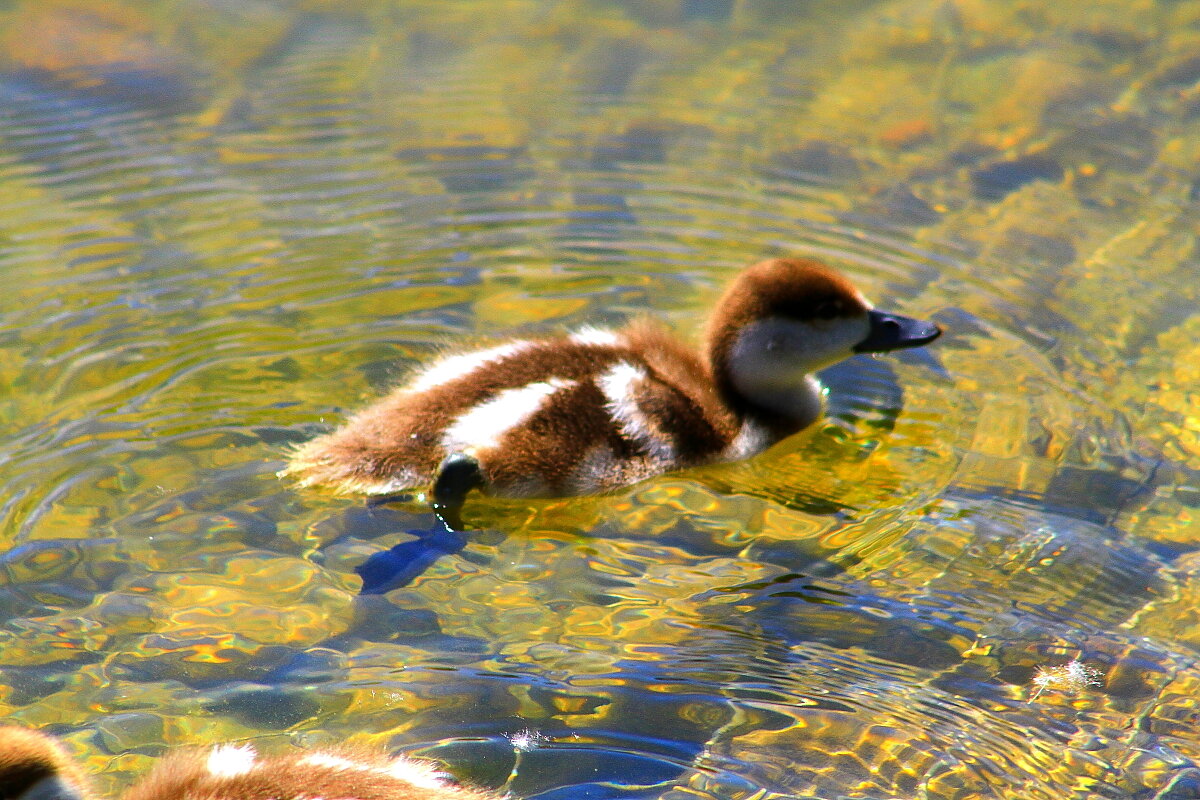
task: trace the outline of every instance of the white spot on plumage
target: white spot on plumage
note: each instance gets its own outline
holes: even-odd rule
[[[502,360],[529,348],[533,342],[523,340],[503,344],[482,350],[445,357],[435,362],[414,376],[407,389],[413,392],[422,392],[466,376],[485,366]]]
[[[620,362],[597,378],[597,384],[605,396],[609,412],[617,422],[623,435],[642,446],[652,459],[667,463],[674,461],[676,454],[674,443],[660,430],[655,420],[646,414],[638,405],[636,395],[638,384],[648,379],[644,370],[626,362]]]
[[[385,770],[391,776],[402,779],[422,788],[439,788],[449,785],[451,776],[437,770],[424,762],[416,761],[401,756],[392,760]]]
[[[747,419],[740,428],[737,435],[721,453],[721,460],[732,461],[745,459],[766,449],[772,441],[772,437],[768,429],[753,420]]]
[[[208,772],[214,776],[226,778],[236,777],[248,773],[254,769],[256,756],[255,750],[250,745],[223,745],[215,748],[210,752],[206,764]]]
[[[457,418],[443,433],[442,444],[447,451],[452,452],[468,449],[488,449],[496,446],[508,431],[521,425],[541,409],[548,398],[556,392],[575,386],[578,382],[560,379],[551,379],[499,392],[492,398],[472,408]]]
[[[369,763],[357,761],[340,754],[325,752],[316,752],[302,758],[299,763],[336,771],[351,771],[381,774],[394,779],[402,780],[422,788],[440,788],[446,786],[449,781],[449,776],[422,762],[412,760],[403,756],[398,756],[384,763]]]
[[[617,333],[611,330],[587,326],[571,334],[569,338],[572,342],[583,345],[614,347],[620,345],[620,339]]]
[[[361,771],[371,769],[371,767],[336,754],[324,752],[314,752],[301,759],[299,764],[307,764],[333,770],[356,770]]]

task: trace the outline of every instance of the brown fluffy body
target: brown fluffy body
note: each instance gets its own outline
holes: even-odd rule
[[[676,442],[683,463],[702,463],[726,446],[738,432],[738,422],[717,393],[701,360],[663,331],[645,322],[621,330],[617,345],[584,344],[562,339],[532,340],[525,349],[425,391],[396,390],[351,418],[343,427],[297,448],[286,471],[306,485],[327,485],[346,492],[379,493],[427,485],[448,453],[441,443],[444,432],[458,418],[503,391],[550,380],[568,381],[574,385],[552,394],[532,418],[506,432],[500,448],[474,450],[493,492],[502,495],[574,495],[628,484],[657,472],[638,446],[615,424],[595,378],[621,362],[640,368],[649,376],[637,386],[637,402],[658,420],[662,433]],[[597,450],[611,452],[618,467],[605,472],[594,485],[582,486],[574,468]]]
[[[738,391],[731,376],[731,358],[739,336],[751,323],[770,318],[816,322],[863,319],[870,307],[850,282],[820,262],[802,259],[771,259],[748,268],[733,281],[717,304],[708,325],[706,345],[697,352],[652,323],[640,322],[602,337],[580,335],[512,343],[516,350],[465,363],[460,373],[450,370],[437,381],[422,381],[422,373],[349,419],[344,426],[296,448],[284,473],[306,486],[318,485],[349,493],[381,494],[429,486],[443,460],[454,451],[465,452],[479,461],[487,493],[504,496],[569,496],[613,489],[666,471],[718,461],[741,459],[765,448],[812,422],[812,417],[791,419],[773,412]],[[544,401],[533,412],[510,423],[498,409],[496,427],[503,435],[459,448],[448,446],[447,431],[475,411],[515,389],[546,386]],[[616,400],[610,387],[614,368],[637,378],[624,383],[626,394]],[[453,363],[454,355],[432,365]]]
[[[336,800],[498,800],[496,795],[450,783],[423,764],[370,751],[347,747],[297,752],[261,758],[246,748],[244,757],[232,759],[235,769],[214,770],[211,760],[214,749],[181,750],[167,755],[151,772],[123,795],[121,800],[308,800],[315,797]],[[20,727],[0,727],[0,800],[93,800],[95,796],[89,779],[54,737]]]
[[[39,787],[38,800],[92,800],[93,796],[87,776],[56,739],[26,728],[11,726],[0,727],[0,800],[18,800],[28,795],[35,787]]]

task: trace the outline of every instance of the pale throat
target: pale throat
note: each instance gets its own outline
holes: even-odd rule
[[[773,317],[750,323],[737,336],[729,352],[728,371],[733,387],[754,405],[793,422],[798,430],[821,418],[824,408],[824,390],[812,373],[853,356],[853,346],[866,336],[870,326],[864,315],[812,324],[785,318]]]
[[[749,383],[739,380],[739,373],[734,369],[733,382],[739,392],[756,406],[768,411],[792,422],[797,430],[806,427],[821,418],[824,412],[824,389],[816,377],[809,375],[802,376],[798,381],[787,384],[761,384]]]

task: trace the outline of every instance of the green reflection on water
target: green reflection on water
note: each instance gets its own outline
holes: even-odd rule
[[[634,797],[869,796],[1134,796],[1163,790],[1195,760],[1195,510],[1200,491],[1200,379],[1196,360],[1198,83],[1195,3],[791,3],[748,0],[398,3],[20,0],[0,12],[0,265],[6,288],[0,307],[1,520],[0,709],[9,719],[58,731],[116,786],[166,745],[254,737],[307,745],[348,736],[445,758],[458,773],[498,786],[516,758],[506,735],[528,728],[546,734],[510,788],[525,795],[595,781],[624,781]],[[786,252],[832,259],[882,305],[940,320],[950,332],[928,355],[862,365],[874,389],[831,378],[834,418],[755,461],[664,478],[610,497],[539,503],[474,503],[467,514],[484,529],[406,588],[369,602],[355,598],[354,566],[428,522],[418,506],[377,509],[280,484],[274,476],[286,447],[334,424],[442,346],[654,313],[693,336],[722,283],[743,263]],[[1031,696],[1035,669],[1079,659],[1102,674],[1100,688]]]

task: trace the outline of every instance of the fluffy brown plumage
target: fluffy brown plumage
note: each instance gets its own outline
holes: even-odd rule
[[[261,758],[247,745],[220,747],[179,751],[169,754],[144,778],[122,795],[123,800],[315,800],[498,800],[496,795],[455,784],[423,763],[366,750],[347,748],[319,749]],[[25,728],[0,726],[0,800],[94,800],[92,783],[55,738]]]
[[[512,341],[484,350],[445,356],[334,431],[296,448],[284,473],[307,485],[326,485],[342,492],[380,494],[429,486],[447,457],[463,453],[479,465],[479,482],[488,493],[506,496],[565,496],[608,490],[677,468],[747,457],[812,423],[820,414],[820,391],[809,373],[859,352],[918,346],[938,336],[937,326],[875,311],[849,281],[819,261],[773,258],[750,267],[734,280],[714,309],[704,350],[696,352],[651,323],[641,322],[613,332],[589,329],[565,337]],[[879,326],[890,326],[900,334],[886,337]]]
[[[0,730],[0,800],[92,800],[93,796],[87,776],[56,739],[29,729],[4,725]]]

